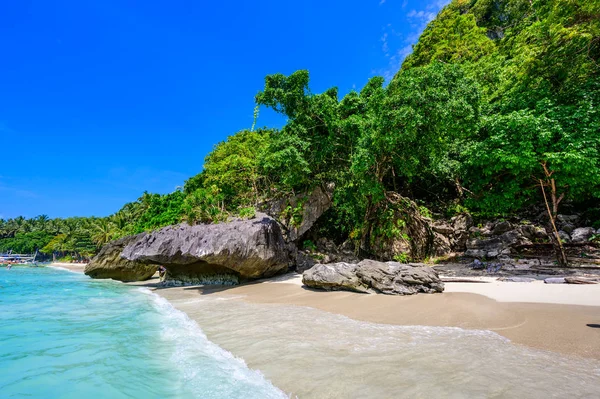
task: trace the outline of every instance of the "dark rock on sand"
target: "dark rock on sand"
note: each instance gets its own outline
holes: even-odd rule
[[[565,284],[566,282],[565,278],[559,277],[557,278],[546,278],[544,281],[544,283],[549,284]]]
[[[565,277],[565,282],[569,284],[600,284],[600,277],[590,277],[576,276],[573,276],[569,277]]]
[[[236,220],[225,223],[190,226],[186,224],[172,226],[141,236],[127,245],[123,251],[123,257],[129,260],[149,264],[164,265],[167,270],[165,278],[165,284],[234,284],[242,280],[270,277],[286,271],[288,267],[288,252],[278,223],[267,215],[258,213],[252,220]]]
[[[122,258],[121,254],[125,246],[140,239],[144,234],[127,237],[105,244],[100,251],[85,268],[84,273],[92,278],[103,279],[108,279],[108,278],[125,282],[142,281],[149,279],[157,271],[157,266],[129,260]]]
[[[521,277],[516,276],[512,276],[510,277],[504,277],[499,279],[499,281],[510,282],[527,283],[532,282],[537,280],[533,278]]]
[[[364,260],[357,264],[346,263],[318,264],[303,273],[303,283],[309,287],[330,290],[346,290],[364,293],[380,293],[394,295],[410,295],[418,293],[428,293],[443,292],[444,286],[436,271],[429,267],[417,264],[403,264],[395,262],[389,262],[385,263],[371,260]]]

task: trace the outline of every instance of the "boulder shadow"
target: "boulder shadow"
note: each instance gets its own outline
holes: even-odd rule
[[[587,324],[586,326],[591,328],[600,329],[600,324]]]

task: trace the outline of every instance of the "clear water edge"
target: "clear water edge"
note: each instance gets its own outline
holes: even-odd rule
[[[265,379],[260,372],[249,369],[243,361],[209,341],[196,323],[171,306],[169,302],[145,289],[105,280],[92,280],[80,274],[48,268],[15,267],[10,270],[0,269],[0,390],[2,398],[40,397],[47,398],[211,398],[287,398],[288,396]]]

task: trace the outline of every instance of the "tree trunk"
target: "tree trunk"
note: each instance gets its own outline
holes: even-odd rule
[[[548,217],[548,221],[545,226],[546,233],[547,233],[551,240],[559,266],[566,267],[568,266],[568,261],[556,225],[556,219],[558,204],[560,200],[557,201],[556,196],[555,184],[553,178],[551,184],[550,184],[552,191],[553,209],[551,210],[546,194],[544,182],[541,178],[539,181],[546,207]]]

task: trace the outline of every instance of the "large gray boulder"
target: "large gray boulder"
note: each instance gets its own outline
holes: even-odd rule
[[[85,268],[84,273],[92,278],[103,279],[112,279],[125,282],[140,281],[144,281],[153,276],[157,269],[157,265],[150,265],[135,261],[128,260],[121,257],[122,251],[127,245],[140,239],[145,234],[127,237],[105,244],[100,251]]]
[[[139,237],[124,248],[122,256],[129,260],[149,264],[162,265],[166,267],[165,283],[174,285],[191,284],[234,284],[242,280],[255,279],[269,277],[286,271],[288,267],[288,255],[280,227],[274,219],[264,214],[259,213],[251,220],[236,220],[225,223],[191,226],[184,224],[168,227]]]
[[[367,286],[361,282],[356,274],[357,264],[338,262],[340,263],[322,264],[318,264],[303,273],[302,281],[307,287],[329,290],[346,290],[364,293],[372,292]]]
[[[309,287],[330,290],[345,290],[363,293],[380,293],[392,295],[412,295],[418,293],[430,293],[443,292],[445,286],[434,269],[423,265],[413,264],[403,264],[396,262],[381,262],[370,260],[364,260],[357,264],[352,264],[343,262],[330,264],[318,264],[303,273],[303,283]]]

